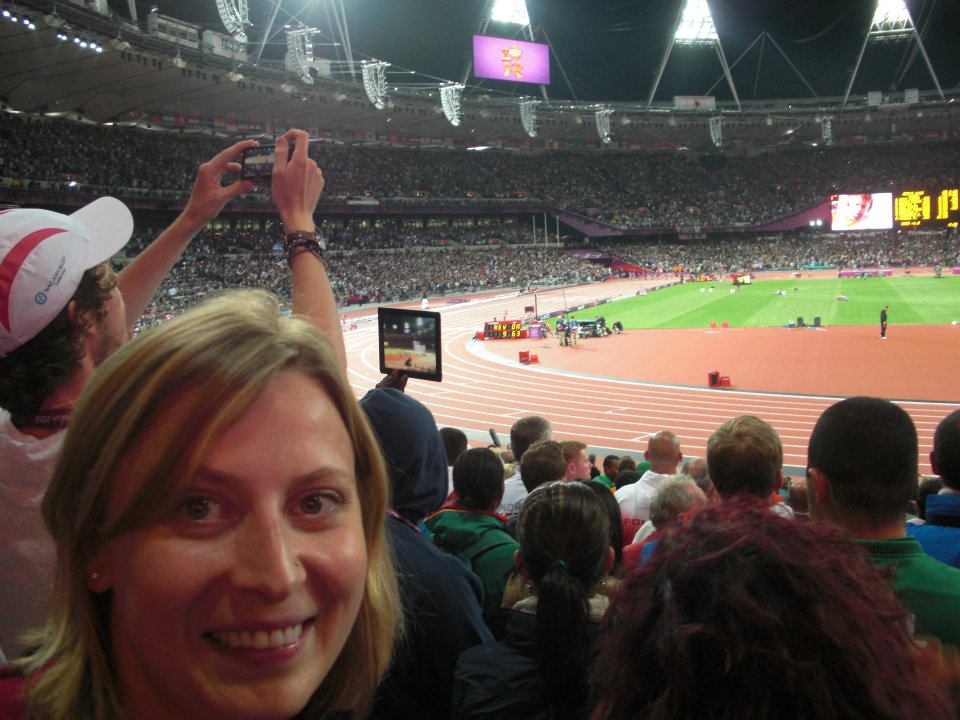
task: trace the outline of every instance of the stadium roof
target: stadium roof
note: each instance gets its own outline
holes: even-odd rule
[[[527,0],[529,15],[538,40],[550,39],[555,55],[549,98],[618,102],[645,100],[677,18],[681,0]],[[842,96],[873,14],[875,0],[709,0],[721,44],[731,65],[764,30],[769,34],[820,96]],[[486,3],[476,0],[342,0],[354,53],[422,73],[401,81],[462,80],[469,59],[472,36],[481,24]],[[906,0],[909,9],[944,87],[960,84],[960,4],[954,0]],[[734,80],[743,99],[802,97],[811,94],[770,41],[765,39],[762,48],[758,42],[733,69]],[[913,44],[904,41],[869,48],[853,91],[935,87]],[[706,49],[675,49],[657,93],[657,100],[680,95],[716,94],[719,99],[731,99],[715,54]],[[136,0],[141,16],[154,4],[163,13],[223,31],[214,0]],[[330,39],[338,36],[326,9],[330,0],[282,0],[277,22],[280,27],[292,17],[320,30]],[[251,42],[258,43],[273,11],[275,0],[249,0]],[[487,81],[482,84],[489,92],[531,94],[529,86]],[[518,27],[491,22],[486,33],[526,38]],[[109,0],[119,15],[127,15],[127,0]],[[272,46],[272,57],[282,57],[284,46]],[[335,47],[317,47],[318,54],[333,54]],[[565,83],[557,59],[570,81]]]
[[[541,139],[596,140],[594,111],[600,103],[614,111],[609,120],[614,140],[635,139],[687,146],[710,146],[709,112],[687,121],[674,111],[674,95],[717,96],[718,112],[729,113],[723,139],[735,140],[738,132],[772,142],[817,140],[821,135],[821,117],[834,112],[855,66],[873,14],[874,0],[708,0],[739,97],[752,115],[739,118],[715,51],[710,47],[673,47],[655,97],[659,117],[643,113],[677,18],[682,0],[527,0],[531,29],[490,22],[485,33],[549,41],[553,51],[551,80],[545,102],[537,86],[468,77],[463,94],[464,124],[453,128],[441,111],[439,84],[465,79],[472,37],[482,26],[486,2],[471,0],[249,0],[248,52],[252,61],[264,42],[260,64],[215,58],[145,35],[145,19],[153,6],[162,14],[224,33],[215,0],[107,0],[112,19],[76,9],[77,0],[0,0],[1,6],[30,8],[38,29],[33,33],[0,21],[5,68],[0,74],[0,101],[20,111],[76,112],[99,123],[127,119],[131,114],[165,112],[234,117],[256,122],[477,140],[527,137],[520,123],[519,97],[537,97]],[[869,43],[853,87],[855,112],[835,122],[835,134],[894,133],[890,126],[880,129],[864,99],[867,91],[883,91],[880,109],[905,115],[895,119],[896,132],[956,125],[956,104],[933,109],[940,97],[915,43],[903,41]],[[960,96],[960,4],[954,0],[908,0],[907,4],[947,97]],[[330,77],[305,84],[284,70],[285,26],[302,22],[316,30],[314,54],[332,61]],[[344,60],[348,36],[354,61],[375,58],[390,63],[385,80],[392,101],[375,111],[364,93],[357,66],[352,77]],[[55,7],[73,32],[92,31],[105,51],[97,56],[54,38],[59,29],[43,20]],[[909,102],[902,90],[919,88],[922,102]],[[334,18],[342,7],[348,33],[341,32]],[[809,116],[805,128],[790,117],[799,111]],[[132,23],[129,2],[134,1],[139,23]]]

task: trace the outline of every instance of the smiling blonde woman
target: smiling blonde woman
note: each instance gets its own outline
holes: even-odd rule
[[[131,342],[106,361],[82,394],[42,510],[58,549],[57,574],[49,622],[34,638],[38,648],[21,662],[25,716],[49,718],[321,718],[334,709],[351,709],[361,718],[390,659],[399,602],[382,526],[389,491],[380,451],[324,336],[305,320],[282,317],[271,295],[255,291],[224,295]]]

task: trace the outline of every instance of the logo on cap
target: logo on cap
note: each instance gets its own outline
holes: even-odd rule
[[[47,295],[43,292],[38,292],[35,297],[36,304],[41,305],[45,304],[47,301]]]

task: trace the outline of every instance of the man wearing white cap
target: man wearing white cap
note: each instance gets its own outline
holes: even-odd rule
[[[17,634],[45,619],[46,596],[52,581],[53,549],[43,530],[39,505],[61,446],[73,404],[97,366],[129,337],[129,330],[147,306],[162,281],[197,232],[213,219],[230,199],[253,188],[249,180],[220,185],[225,173],[240,171],[236,161],[243,149],[258,144],[253,140],[236,143],[201,165],[188,203],[179,218],[117,276],[106,262],[130,240],[134,220],[123,202],[109,197],[99,198],[69,216],[41,209],[16,209],[0,212],[0,518],[0,544],[6,551],[0,566],[0,647],[11,658],[18,654]],[[323,187],[322,173],[306,154],[308,135],[293,129],[278,139],[272,193],[285,228],[293,278],[294,310],[309,317],[330,336],[345,367],[345,355],[334,302],[323,262],[323,248],[314,234],[313,213]],[[289,142],[296,143],[293,155],[283,152]]]

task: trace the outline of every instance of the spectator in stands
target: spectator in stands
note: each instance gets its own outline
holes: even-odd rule
[[[539,416],[527,416],[514,423],[510,431],[510,448],[517,459],[522,463],[523,455],[532,445],[552,438],[552,429],[548,420]],[[504,497],[496,512],[512,517],[516,516],[528,491],[518,472],[513,477],[506,479],[504,486]]]
[[[637,531],[649,517],[649,504],[656,490],[671,476],[676,473],[677,468],[683,457],[678,439],[672,431],[662,430],[651,436],[648,441],[648,447],[643,456],[652,465],[636,483],[619,489],[615,495],[620,506],[625,538],[633,538]]]
[[[776,432],[768,423],[754,416],[742,415],[726,421],[712,433],[707,446],[707,464],[712,482],[720,498],[725,500],[740,494],[749,494],[765,500],[770,503],[774,511],[787,517],[792,517],[793,513],[778,492],[783,480],[782,469],[783,454],[781,442]]]
[[[534,444],[526,451],[521,459],[519,473],[527,493],[541,485],[553,481],[565,479],[566,465],[560,443],[550,440],[546,440]]]
[[[572,440],[567,440],[560,443],[566,465],[565,478],[568,481],[586,481],[590,479],[590,465],[586,450],[587,446],[583,442]]]
[[[770,512],[753,498],[743,497],[697,510],[683,528],[668,532],[650,561],[628,576],[608,611],[596,673],[601,691],[596,720],[622,720],[637,718],[680,720],[764,717],[791,720],[814,718],[875,718],[879,720],[922,720],[955,716],[945,690],[934,684],[909,631],[909,618],[863,553],[834,528],[816,523],[793,523]]]
[[[351,392],[333,344],[305,319],[283,317],[274,298],[261,290],[224,296],[121,348],[102,364],[80,395],[41,511],[57,547],[57,569],[47,626],[32,636],[31,650],[18,664],[27,678],[0,681],[0,716],[58,718],[196,717],[201,718],[324,717],[333,710],[364,710],[390,659],[399,596],[383,530],[388,494],[386,471],[377,444]],[[20,712],[9,707],[15,684],[29,689]]]
[[[11,554],[0,573],[5,612],[0,613],[0,643],[14,656],[11,631],[40,622],[45,614],[52,569],[52,547],[40,530],[37,506],[58,455],[73,403],[98,364],[127,339],[131,325],[139,318],[163,278],[197,232],[218,214],[227,202],[250,186],[243,181],[221,186],[223,175],[239,168],[235,161],[242,150],[256,144],[253,140],[236,143],[200,166],[189,201],[178,219],[117,276],[105,261],[128,240],[133,224],[129,211],[113,198],[101,198],[69,217],[38,210],[13,210],[0,216],[0,256],[16,266],[16,284],[8,282],[0,300],[12,310],[9,328],[0,331],[0,459],[0,484],[3,500],[19,512],[4,533]],[[332,337],[342,366],[346,363],[335,307],[322,260],[304,249],[314,228],[312,215],[323,188],[322,173],[302,152],[275,166],[272,195],[287,232],[302,234],[290,261],[296,285],[295,306]],[[292,130],[277,141],[282,144],[307,134]],[[61,270],[60,285],[47,286]],[[31,301],[43,294],[43,304]],[[50,228],[63,229],[50,235]]]
[[[960,409],[945,417],[939,424],[935,432],[933,449],[930,454],[930,466],[940,477],[944,487],[936,495],[927,495],[924,506],[925,524],[908,526],[907,533],[918,542],[926,553],[947,564],[960,568]]]
[[[448,468],[448,494],[453,491],[453,468],[457,458],[467,450],[468,444],[467,438],[464,432],[456,428],[449,427],[439,428],[439,432],[444,445],[444,449]]]
[[[684,463],[683,473],[691,478],[704,493],[710,501],[715,501],[719,499],[719,496],[709,474],[709,470],[706,458],[696,458]]]
[[[531,583],[535,594],[518,602],[507,614],[503,636],[498,643],[469,649],[461,656],[456,669],[452,718],[458,720],[489,718],[588,718],[592,709],[589,680],[600,622],[609,600],[596,589],[613,564],[614,552],[609,543],[608,517],[595,493],[581,483],[555,482],[535,488],[524,503],[519,516],[517,562],[524,577]]]
[[[586,481],[587,486],[597,495],[607,512],[610,523],[610,545],[613,549],[615,554],[614,562],[608,573],[613,579],[619,575],[622,564],[623,552],[625,541],[622,531],[622,525],[620,521],[619,506],[609,489],[606,485],[595,480]],[[610,594],[605,583],[604,592]]]
[[[437,549],[421,531],[423,519],[440,507],[446,495],[447,478],[444,448],[432,414],[424,405],[394,388],[380,388],[369,391],[360,401],[383,450],[392,489],[392,508],[387,517],[387,534],[397,568],[406,627],[387,674],[378,689],[370,717],[385,720],[399,717],[448,718],[455,659],[468,647],[493,640],[482,618],[483,588],[478,578],[459,560]]]
[[[917,633],[933,635],[945,643],[960,645],[960,570],[944,564],[925,554],[917,541],[907,536],[904,523],[904,513],[916,488],[918,456],[917,434],[910,416],[897,405],[877,398],[855,397],[837,403],[826,410],[816,423],[808,448],[808,492],[812,518],[833,522],[848,532],[867,552],[877,566],[894,571],[894,590],[903,605],[913,614]]]
[[[590,453],[588,457],[590,464],[590,479],[595,479],[601,475],[601,471],[596,467],[596,454]]]
[[[483,585],[483,609],[488,612],[499,608],[509,576],[514,566],[514,554],[517,548],[516,540],[506,532],[506,522],[494,512],[502,499],[504,481],[502,464],[497,456],[487,448],[473,448],[462,453],[457,459],[453,473],[456,502],[445,505],[425,520],[432,542],[442,550],[456,557],[475,573]]]
[[[617,490],[616,477],[617,479],[618,466],[620,458],[616,455],[606,455],[603,461],[603,473],[597,479],[613,491]]]
[[[689,511],[707,504],[709,500],[700,488],[687,476],[677,475],[666,482],[656,491],[650,505],[650,518],[638,531],[624,552],[624,562],[628,568],[639,562],[646,562],[665,532],[683,515]]]

